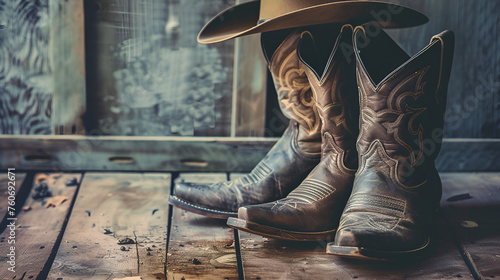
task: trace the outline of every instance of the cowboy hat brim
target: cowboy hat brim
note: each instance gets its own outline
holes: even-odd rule
[[[260,0],[246,2],[233,6],[223,11],[213,18],[203,27],[198,36],[198,42],[206,44],[215,43],[242,36],[252,34],[277,30],[305,26],[329,23],[347,23],[362,24],[370,22],[376,22],[385,28],[398,28],[418,26],[430,21],[425,15],[415,10],[404,6],[378,1],[342,1],[313,6],[282,15],[259,23]]]

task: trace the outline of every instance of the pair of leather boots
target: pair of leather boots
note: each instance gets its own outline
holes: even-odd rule
[[[186,210],[216,218],[228,218],[228,226],[269,237],[300,241],[335,240],[327,245],[327,253],[356,258],[389,260],[419,254],[429,247],[431,224],[439,207],[441,196],[441,182],[434,162],[441,146],[447,90],[453,56],[454,34],[448,30],[433,37],[429,45],[411,58],[380,27],[373,25],[357,26],[328,24],[289,30],[274,31],[262,34],[262,47],[275,83],[281,109],[290,122],[283,136],[251,173],[234,181],[205,185],[182,183],[176,185],[170,203]]]

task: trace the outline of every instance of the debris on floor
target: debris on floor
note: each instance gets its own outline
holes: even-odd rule
[[[34,188],[32,196],[33,199],[42,199],[46,197],[51,197],[52,195],[51,191],[49,189],[48,184],[44,181],[42,181],[34,187]]]
[[[127,238],[122,239],[118,240],[117,244],[121,245],[126,244],[135,244],[135,241],[133,239]]]
[[[68,179],[65,183],[65,185],[69,187],[70,186],[76,186],[78,183],[78,179],[76,177],[72,177],[74,178]]]
[[[130,247],[126,246],[121,246],[120,249],[122,251],[129,251],[130,249]]]
[[[236,255],[234,254],[226,254],[228,255],[224,255],[210,261],[213,264],[217,267],[218,264],[222,265],[237,266],[237,262]]]
[[[201,261],[200,262],[197,258],[193,258],[192,261],[193,264],[198,265],[202,264]]]
[[[69,197],[60,195],[53,197],[47,199],[47,203],[45,206],[45,208],[56,207],[62,205],[65,201],[69,200]]]
[[[46,181],[48,178],[49,177],[45,174],[37,174],[37,175],[34,181],[36,185],[40,184],[42,182]]]

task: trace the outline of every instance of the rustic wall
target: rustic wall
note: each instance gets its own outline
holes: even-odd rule
[[[247,129],[250,120],[262,115],[263,95],[242,95],[234,102],[231,92],[233,88],[234,41],[208,46],[196,44],[195,36],[205,22],[222,9],[233,4],[235,0],[161,0],[143,1],[121,0],[87,0],[87,8],[87,102],[86,127],[87,133],[97,129],[97,133],[120,135],[230,135],[231,121],[236,135],[267,135],[255,125],[264,123],[262,119]],[[391,35],[412,55],[428,43],[431,36],[445,29],[453,30],[456,35],[456,51],[449,92],[445,136],[453,138],[500,138],[500,34],[500,1],[488,0],[391,0],[417,9],[427,14],[431,20],[428,24],[414,28],[390,31]],[[51,61],[51,33],[54,26],[53,16],[59,11],[49,5],[62,0],[0,0],[0,134],[60,134],[68,131],[54,131],[54,125],[65,125],[72,110],[63,110],[67,104],[77,104],[81,98],[73,98],[72,102],[54,102],[56,88],[71,89],[72,77],[68,82],[60,83],[67,71],[60,68],[66,62],[61,57],[71,57],[60,51],[61,56]],[[252,60],[239,57],[239,70],[244,76],[254,72],[249,70]],[[71,94],[80,95],[84,88],[79,81],[76,93],[57,93],[71,100]],[[236,82],[254,86],[254,81],[243,77]],[[253,78],[262,80],[262,74],[257,71]],[[235,49],[245,49],[247,43]],[[79,113],[85,105],[74,110]],[[237,114],[230,115],[234,108]]]
[[[0,5],[0,134],[52,134],[51,119],[51,108],[53,93],[53,80],[50,75],[52,71],[49,54],[50,26],[48,0],[25,1],[21,0],[1,0]]]
[[[413,0],[399,1],[390,1],[404,4],[425,13],[431,20],[428,24],[415,28],[396,30],[390,33],[403,47],[409,54],[414,54],[427,44],[432,36],[446,29],[454,31],[456,36],[455,55],[449,89],[445,130],[445,136],[451,138],[500,138],[500,1],[493,0],[438,0]]]

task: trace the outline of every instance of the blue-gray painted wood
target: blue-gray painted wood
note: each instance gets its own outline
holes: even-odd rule
[[[103,171],[107,170],[122,171],[215,172],[250,172],[266,154],[275,143],[276,138],[238,137],[234,138],[224,137],[94,137],[72,136],[0,136],[0,168],[6,169],[12,167],[25,170],[50,170],[55,171],[88,170]],[[439,171],[457,171],[462,172],[485,171],[500,171],[500,139],[445,139],[440,153],[436,161],[436,165]],[[434,149],[433,144],[427,143],[425,149]]]
[[[70,1],[60,0],[49,0],[51,31],[50,42],[50,53],[53,66],[54,92],[54,96],[52,106],[52,125],[54,128],[54,134],[85,134],[85,128],[83,127],[82,116],[86,110],[85,93],[86,89],[85,84],[85,49],[84,16],[84,0],[74,0]]]

